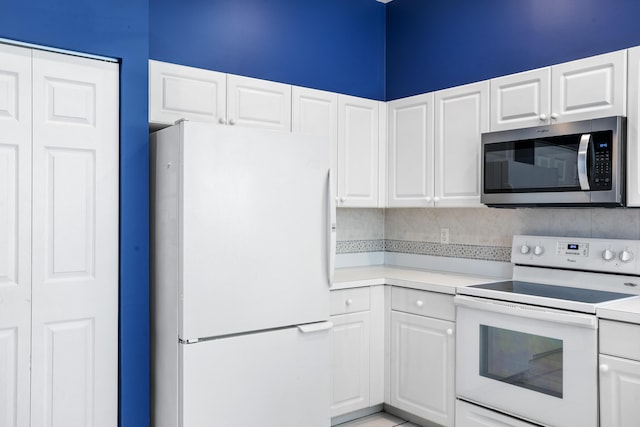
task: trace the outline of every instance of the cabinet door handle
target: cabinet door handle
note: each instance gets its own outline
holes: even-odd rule
[[[449,328],[446,330],[446,334],[449,336],[452,336],[453,334],[453,329]]]
[[[550,118],[553,120],[557,120],[559,116],[557,113],[551,113]]]
[[[228,122],[230,126],[231,125],[232,126],[236,124],[236,121],[234,119],[230,119]]]
[[[227,121],[223,118],[219,118],[218,122],[223,125],[227,124]]]
[[[422,307],[424,305],[423,301],[419,300],[418,301],[417,299],[416,304],[418,307]]]
[[[544,114],[540,114],[539,117],[539,119],[542,121],[546,121],[547,119],[547,115],[543,113]]]
[[[606,364],[601,364],[599,367],[600,372],[603,373],[608,373],[609,369],[608,365]]]
[[[351,299],[347,299],[345,302],[345,303],[347,306],[351,306],[353,304],[353,300]]]

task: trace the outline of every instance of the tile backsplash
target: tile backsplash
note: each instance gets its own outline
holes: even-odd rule
[[[425,254],[465,258],[507,260],[513,234],[555,235],[573,237],[640,239],[640,209],[573,208],[569,209],[520,208],[516,209],[472,208],[413,208],[391,209],[355,209],[339,208],[337,216],[338,253],[384,251]],[[440,244],[440,228],[449,228],[449,245]]]

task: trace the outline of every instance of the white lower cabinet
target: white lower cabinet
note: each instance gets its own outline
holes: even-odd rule
[[[384,310],[384,293],[382,286],[377,286],[331,291],[331,321],[334,325],[331,332],[332,365],[331,384],[331,417],[335,417],[383,403],[384,397]]]
[[[459,400],[456,403],[456,427],[537,427],[537,426],[518,419],[512,418],[500,413]]]
[[[604,320],[600,320],[600,353],[599,357],[600,403],[600,427],[636,427],[640,419],[640,325]]]
[[[450,427],[454,427],[454,412],[455,394],[454,385],[455,341],[454,337],[455,325],[453,321],[454,312],[453,297],[448,295],[395,287],[392,290],[392,303],[390,337],[390,402],[391,406],[408,412],[416,416],[440,425]],[[445,319],[438,319],[424,315],[437,313]]]

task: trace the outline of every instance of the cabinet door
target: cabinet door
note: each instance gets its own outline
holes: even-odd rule
[[[29,426],[30,353],[31,307],[31,155],[31,50],[7,45],[0,45],[0,426],[23,427]]]
[[[556,117],[556,122],[565,122],[620,115],[626,116],[626,94],[627,54],[625,50],[614,52],[560,64],[552,67],[552,101],[551,118]]]
[[[222,73],[168,63],[150,60],[149,65],[149,121],[153,125],[172,125],[178,120],[183,118],[195,121],[205,122],[224,123],[226,119],[226,74]]]
[[[292,128],[293,132],[309,133],[315,135],[319,135],[327,138],[330,158],[330,166],[333,172],[332,194],[337,194],[337,140],[338,134],[337,125],[338,111],[337,113],[338,95],[335,93],[294,86],[292,89]]]
[[[434,94],[430,93],[393,101],[388,104],[389,113],[388,120],[389,131],[388,144],[388,207],[424,207],[433,206],[434,181],[433,161],[434,149],[433,106]]]
[[[118,64],[34,50],[33,69],[33,111],[33,153],[32,348],[32,425],[44,425],[111,427],[117,424],[118,400],[118,125],[119,86]]]
[[[379,102],[372,100],[343,95],[338,96],[338,207],[378,207],[379,199]]]
[[[368,407],[370,406],[370,328],[369,311],[353,313],[343,315],[331,316],[330,320],[334,324],[331,334],[332,353],[331,416],[333,417]]]
[[[640,418],[640,361],[636,361],[604,355],[600,355],[600,427],[636,427]]]
[[[440,207],[480,207],[480,173],[481,133],[489,130],[489,82],[485,81],[435,92],[435,206]]]
[[[455,398],[454,381],[454,323],[400,312],[391,311],[391,353],[390,357],[391,405],[425,419],[444,426],[453,427]]]
[[[228,124],[233,125],[263,128],[291,132],[291,86],[286,84],[229,74],[227,78],[227,106]]]
[[[629,107],[627,125],[627,205],[636,207],[640,206],[640,46],[628,50],[629,70],[629,77],[628,81],[629,95],[628,103]]]
[[[551,89],[550,85],[551,67],[539,69],[492,79],[490,83],[490,99],[491,107],[490,130],[496,131],[541,125],[549,122],[550,100]]]

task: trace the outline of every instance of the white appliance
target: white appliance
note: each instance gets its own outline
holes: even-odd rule
[[[151,135],[152,211],[152,422],[155,427],[250,426],[273,427],[325,427],[330,425],[329,404],[330,391],[329,292],[335,249],[335,215],[331,200],[327,142],[314,136],[197,123],[185,121]]]
[[[598,307],[627,298],[638,298],[640,241],[530,236],[514,236],[512,250],[513,280],[460,288],[455,298],[457,330],[456,377],[456,427],[518,426],[598,427],[598,322],[595,314]]]

